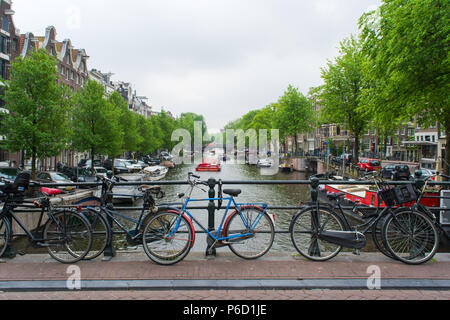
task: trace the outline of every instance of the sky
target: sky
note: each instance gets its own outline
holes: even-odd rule
[[[358,19],[363,13],[375,9],[382,0],[126,0],[13,0],[14,23],[21,33],[32,32],[36,36],[45,34],[46,27],[51,25],[56,28],[58,42],[70,38],[74,47],[85,49],[90,57],[87,68],[114,73],[113,79],[132,83],[138,95],[148,97],[148,102],[157,112],[163,108],[177,116],[184,112],[193,112],[204,115],[210,132],[216,132],[224,127],[228,122],[239,118],[251,110],[262,108],[279,99],[290,84],[306,95],[309,89],[322,84],[321,69],[329,60],[337,56],[339,42],[352,34],[358,34]]]

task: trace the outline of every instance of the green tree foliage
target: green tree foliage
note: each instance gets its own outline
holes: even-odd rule
[[[362,90],[365,84],[364,79],[363,63],[365,58],[361,52],[358,42],[352,37],[341,42],[339,56],[332,61],[328,61],[327,67],[322,69],[322,78],[325,84],[312,90],[317,94],[323,106],[320,117],[322,123],[336,123],[344,125],[354,137],[355,141],[353,152],[355,162],[359,162],[359,144],[361,136],[371,119],[370,113],[367,113],[361,101]]]
[[[139,115],[135,114],[129,109],[127,104],[123,98],[118,92],[113,92],[109,98],[109,102],[118,110],[119,116],[119,123],[120,129],[123,133],[123,143],[120,151],[117,155],[124,151],[128,151],[133,152],[138,151],[138,147],[142,140],[142,138],[139,132],[138,124],[137,124]]]
[[[123,142],[123,132],[119,124],[120,110],[112,104],[104,97],[104,87],[95,81],[89,80],[81,92],[78,93],[75,98],[75,107],[73,111],[73,131],[72,144],[75,149],[81,151],[90,151],[92,159],[99,155],[108,155],[113,156],[121,153]]]
[[[405,119],[416,116],[421,124],[427,126],[439,122],[445,129],[447,140],[446,162],[450,164],[450,153],[448,149],[450,142],[450,103],[449,99],[450,85],[449,76],[450,72],[449,55],[450,4],[448,0],[384,0],[379,10],[363,15],[360,20],[360,25],[363,52],[368,56],[367,77],[376,85],[366,92],[366,99],[371,101],[371,111],[388,120],[390,115]],[[449,165],[446,172],[450,171]]]
[[[56,59],[48,55],[45,50],[38,50],[25,59],[19,58],[11,65],[11,80],[6,82],[6,90],[4,99],[11,115],[4,117],[2,123],[5,138],[3,147],[12,151],[24,150],[26,154],[32,161],[32,174],[35,179],[36,167],[36,159],[55,156],[65,148],[69,136],[70,98],[67,88],[57,84],[57,63]]]
[[[296,151],[298,151],[298,143],[297,134],[304,134],[312,131],[315,124],[314,110],[311,101],[304,96],[299,90],[291,85],[289,86],[277,103],[275,109],[275,127],[280,130],[280,137],[285,138],[288,136],[296,137],[295,141]]]

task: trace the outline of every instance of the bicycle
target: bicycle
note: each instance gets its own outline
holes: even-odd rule
[[[83,260],[93,260],[102,254],[107,246],[112,246],[113,229],[113,225],[117,225],[125,234],[127,243],[131,245],[138,245],[142,244],[142,233],[145,225],[151,215],[156,213],[159,209],[156,204],[152,194],[157,196],[161,200],[165,195],[160,187],[152,187],[145,185],[138,187],[139,191],[144,192],[142,196],[144,200],[142,210],[138,220],[129,217],[116,211],[112,203],[113,197],[112,189],[115,187],[116,182],[103,176],[97,176],[102,181],[101,194],[101,198],[90,198],[90,200],[100,204],[99,206],[83,206],[83,212],[90,222],[92,227],[94,236],[93,245],[93,250]],[[136,225],[134,229],[127,229],[117,218],[123,219]]]
[[[344,247],[354,249],[354,254],[359,254],[359,250],[366,246],[366,234],[371,230],[373,240],[379,251],[390,258],[397,259],[396,255],[390,252],[383,241],[385,234],[381,231],[381,239],[377,238],[380,228],[390,216],[392,217],[394,203],[387,199],[386,185],[382,179],[377,177],[372,174],[371,179],[373,180],[378,191],[378,195],[386,206],[381,209],[380,205],[376,208],[361,206],[357,202],[351,211],[363,219],[364,223],[360,225],[351,225],[348,220],[339,201],[346,195],[343,193],[329,195],[329,199],[337,201],[337,207],[330,204],[315,201],[294,216],[291,222],[290,229],[291,239],[297,251],[306,258],[313,261],[326,261],[331,259],[338,255]],[[318,180],[312,183],[319,185]]]
[[[228,246],[233,253],[239,257],[250,260],[259,258],[266,254],[272,247],[275,233],[273,217],[267,213],[268,205],[263,203],[239,204],[234,200],[243,192],[238,189],[230,189],[222,190],[220,183],[218,198],[194,199],[190,198],[195,187],[205,192],[200,186],[208,186],[207,182],[201,181],[199,176],[189,173],[188,178],[189,186],[187,192],[178,195],[180,199],[184,199],[181,210],[177,209],[167,209],[158,213],[149,220],[145,228],[143,238],[144,249],[149,258],[156,263],[162,265],[172,265],[181,261],[187,256],[194,245],[196,232],[193,223],[199,226],[207,235],[212,243],[208,247],[208,251],[218,247]],[[228,201],[224,215],[217,231],[210,231],[201,224],[188,210],[189,204],[193,202],[210,201],[218,201],[220,210],[223,200]],[[237,209],[229,215],[231,204]],[[229,196],[223,198],[223,193]]]
[[[387,235],[383,240],[385,246],[397,259],[407,264],[416,265],[425,263],[432,259],[439,249],[440,239],[441,233],[450,238],[449,232],[444,229],[431,211],[420,202],[424,198],[425,191],[432,176],[421,179],[424,187],[421,191],[419,187],[408,192],[414,192],[418,195],[417,200],[410,208],[405,207],[401,207],[395,210],[392,217],[386,220],[383,225],[383,232]],[[440,175],[449,178],[449,177],[443,174],[437,173],[435,177]]]
[[[49,255],[56,260],[62,263],[68,264],[72,264],[77,262],[84,258],[91,248],[92,242],[92,230],[88,221],[82,214],[74,210],[58,209],[53,207],[48,197],[43,197],[36,201],[26,201],[24,192],[28,188],[31,178],[31,174],[21,172],[13,182],[3,179],[1,180],[6,184],[0,188],[1,193],[0,197],[4,204],[2,211],[0,213],[0,257],[4,254],[14,236],[12,228],[12,223],[14,220],[26,234],[30,245],[35,248],[47,248]],[[42,209],[37,223],[33,231],[30,231],[14,212],[14,209],[24,204],[29,204]],[[46,211],[48,220],[42,225],[44,213]]]

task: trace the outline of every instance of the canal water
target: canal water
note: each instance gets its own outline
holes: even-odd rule
[[[192,172],[200,176],[202,181],[211,178],[220,179],[228,181],[251,180],[309,180],[309,174],[302,172],[285,173],[281,172],[274,175],[262,175],[259,168],[255,166],[224,163],[221,172],[195,172],[195,165],[182,165],[170,170],[165,179],[167,181],[187,181],[188,173]],[[310,201],[310,188],[306,185],[227,185],[222,188],[239,188],[243,193],[236,198],[236,203],[266,203],[270,206],[299,206],[300,202]],[[289,226],[292,218],[299,210],[269,210],[269,213],[275,215],[275,230],[285,232],[289,230]],[[271,251],[289,253],[296,253],[288,233],[277,233]],[[167,196],[163,199],[157,203],[180,203],[177,193],[186,193],[188,185],[176,185],[174,186],[162,186]],[[131,247],[122,236],[116,234],[114,241],[117,250],[140,250],[141,247]],[[206,209],[189,210],[202,224],[206,229],[208,226],[208,213]],[[193,251],[204,252],[206,248],[206,234],[198,233]],[[195,189],[191,198],[201,199],[208,198],[208,189],[205,185],[201,187],[205,190]],[[215,228],[219,227],[226,210],[216,211],[215,220]],[[207,207],[208,201],[191,203],[190,205]],[[127,211],[127,215],[137,219],[140,213]],[[373,246],[369,245],[367,251],[373,251]],[[194,222],[195,228],[197,232],[201,230]],[[140,206],[141,202],[137,202],[134,206]],[[125,221],[121,220],[121,222],[133,227]],[[228,204],[225,200],[222,209]],[[226,247],[216,250],[228,250]]]

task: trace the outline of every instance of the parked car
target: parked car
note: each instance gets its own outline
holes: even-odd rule
[[[373,159],[367,159],[365,160],[360,160],[360,162],[358,164],[359,169],[366,172],[378,171],[381,170],[381,164],[379,160]]]
[[[167,152],[162,152],[160,155],[160,159],[163,161],[171,161],[173,160],[173,156],[171,155]]]
[[[36,181],[39,182],[43,183],[66,184],[73,184],[73,180],[72,182],[69,177],[62,173],[56,172],[52,172],[48,171],[50,172],[41,172],[37,173],[36,177]],[[71,185],[67,186],[62,186],[57,188],[64,192],[68,192],[73,191],[77,188],[74,186],[69,186]]]
[[[114,162],[114,174],[132,173],[136,169],[132,166],[131,166],[127,160],[119,159],[115,159]],[[104,161],[103,166],[105,168],[112,171],[112,159],[108,159]]]
[[[78,167],[87,168],[91,168],[92,166],[92,160],[84,159],[83,159],[79,162]],[[94,166],[97,167],[101,167],[102,165],[101,160],[94,160]]]
[[[409,179],[411,175],[410,170],[408,165],[402,164],[390,164],[386,166],[380,171],[380,173],[383,178],[388,178],[396,181],[403,180],[409,180]]]
[[[106,168],[102,167],[96,167],[94,168],[95,172],[95,176],[101,176],[108,177],[108,170]]]
[[[435,180],[436,171],[435,170],[420,168],[422,169],[416,170],[415,174],[418,175],[420,175],[421,178],[426,178],[431,177],[431,180]]]
[[[13,181],[15,180],[19,172],[20,171],[16,168],[4,167],[0,167],[0,178],[2,178]]]

